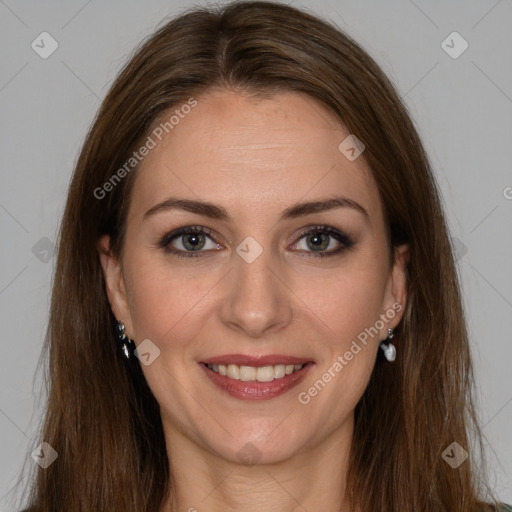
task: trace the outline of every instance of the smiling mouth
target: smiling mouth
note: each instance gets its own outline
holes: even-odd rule
[[[218,388],[235,398],[245,400],[266,400],[281,396],[300,384],[315,366],[314,362],[303,358],[271,355],[260,357],[253,357],[241,355],[227,355],[212,358],[199,364],[210,381]]]
[[[270,382],[274,380],[281,379],[288,375],[300,371],[306,364],[286,365],[282,364],[262,366],[259,367],[230,364],[229,365],[204,363],[209,369],[220,375],[233,380],[238,380],[246,382]]]

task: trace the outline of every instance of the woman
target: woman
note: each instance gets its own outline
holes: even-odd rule
[[[48,406],[41,438],[41,457],[53,461],[38,469],[30,495],[31,511],[120,510],[172,512],[184,510],[434,511],[467,512],[503,510],[488,491],[474,455],[482,445],[472,398],[472,368],[457,276],[437,188],[420,140],[395,90],[372,59],[344,33],[314,16],[279,3],[241,2],[210,10],[195,9],[169,22],[147,40],[122,71],[104,101],[84,145],[72,179],[61,232],[47,343],[50,373]]]

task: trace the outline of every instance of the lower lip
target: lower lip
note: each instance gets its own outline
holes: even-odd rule
[[[265,400],[274,398],[284,394],[299,384],[315,363],[309,362],[302,367],[301,369],[283,377],[269,382],[248,381],[235,380],[219,374],[210,369],[203,363],[198,363],[209,379],[218,387],[228,393],[235,398],[249,400]]]

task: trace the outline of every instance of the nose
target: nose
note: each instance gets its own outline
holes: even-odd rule
[[[233,267],[226,277],[224,282],[225,290],[223,295],[224,299],[220,311],[221,320],[224,324],[253,338],[258,338],[278,332],[287,326],[292,318],[292,302],[293,292],[288,288],[285,278],[286,272],[275,257],[273,261],[271,251],[264,250],[253,262],[248,262],[236,253],[233,256]]]

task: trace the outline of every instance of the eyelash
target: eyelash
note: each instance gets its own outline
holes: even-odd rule
[[[308,234],[321,234],[326,233],[338,241],[341,245],[338,249],[325,252],[305,251],[311,254],[307,257],[326,257],[338,255],[346,250],[351,248],[354,244],[353,240],[346,234],[334,228],[324,225],[315,225],[307,228],[302,231],[294,245]],[[207,235],[211,238],[213,233],[210,229],[200,226],[189,226],[180,228],[165,235],[158,244],[158,247],[169,253],[183,258],[198,257],[202,257],[201,253],[210,251],[185,251],[173,248],[170,245],[173,240],[187,234],[203,234]]]

